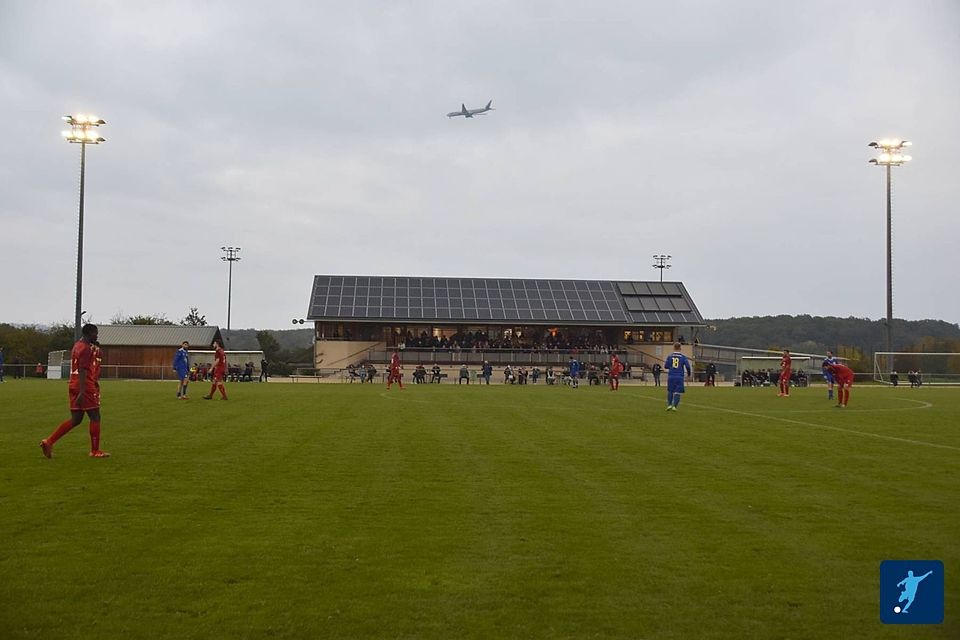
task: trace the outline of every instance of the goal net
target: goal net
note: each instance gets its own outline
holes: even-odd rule
[[[781,356],[740,356],[738,363],[738,379],[742,386],[761,386],[776,385],[779,379],[780,371]],[[803,356],[792,356],[792,380],[795,386],[807,386],[810,374],[815,372],[812,367],[812,358]]]
[[[934,385],[960,385],[960,353],[894,352],[875,352],[874,357],[874,380],[885,383],[916,386],[929,384]]]

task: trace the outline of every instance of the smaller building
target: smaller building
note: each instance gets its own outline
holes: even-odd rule
[[[223,341],[219,328],[215,326],[198,327],[173,325],[98,325],[99,333],[98,338],[102,352],[101,378],[170,379],[175,379],[172,367],[173,357],[183,341],[189,342],[192,351],[208,351],[214,340]]]

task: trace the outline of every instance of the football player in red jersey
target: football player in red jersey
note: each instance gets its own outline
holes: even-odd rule
[[[85,324],[81,330],[82,338],[74,344],[71,355],[71,368],[68,388],[71,419],[60,424],[50,436],[40,442],[41,451],[45,457],[51,458],[54,444],[69,431],[82,422],[85,412],[90,419],[89,430],[91,444],[90,457],[105,458],[111,455],[99,449],[101,420],[100,411],[100,393],[99,380],[101,361],[101,355],[98,343],[98,327],[92,324]]]
[[[779,384],[780,392],[778,395],[781,397],[789,397],[790,387],[790,383],[792,372],[792,362],[789,350],[784,349],[780,365],[781,372],[780,370]]]
[[[389,390],[393,382],[397,382],[401,390],[404,388],[402,383],[400,358],[397,352],[393,352],[389,366],[389,369],[387,381],[387,389]]]
[[[619,387],[619,378],[623,371],[623,365],[617,356],[615,354],[611,356],[611,363],[609,371],[609,381],[611,390],[616,391]]]
[[[832,374],[834,381],[834,385],[837,391],[837,398],[838,402],[837,407],[846,407],[849,400],[850,389],[854,381],[854,373],[852,369],[838,362],[831,364],[824,363],[823,368],[827,370]]]
[[[214,393],[218,388],[223,400],[228,400],[227,395],[225,391],[224,382],[226,371],[226,362],[225,353],[219,341],[214,340],[212,344],[215,352],[212,373],[212,385],[209,394],[202,398],[208,400],[212,399]]]

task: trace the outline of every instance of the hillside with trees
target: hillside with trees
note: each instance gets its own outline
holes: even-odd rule
[[[697,336],[704,343],[763,349],[775,349],[788,348],[794,351],[820,353],[829,349],[835,351],[842,346],[855,348],[871,356],[874,352],[884,350],[885,334],[885,321],[851,317],[847,318],[811,316],[807,315],[795,316],[771,316],[705,320],[706,324],[716,327],[715,331],[711,329],[701,330]],[[960,326],[937,320],[908,321],[895,319],[893,323],[893,351],[931,350],[922,346],[940,342],[960,341]]]

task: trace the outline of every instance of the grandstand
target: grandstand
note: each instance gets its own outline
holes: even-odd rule
[[[703,324],[703,319],[682,282],[412,277],[333,275],[316,275],[313,282],[307,319],[315,324],[314,366],[319,370],[336,371],[368,362],[382,367],[396,349],[406,365],[437,363],[451,372],[466,363],[473,369],[488,360],[492,365],[561,366],[573,355],[588,363],[604,363],[614,351],[633,367],[653,365],[672,350],[672,344]],[[692,344],[683,348],[692,357]]]

